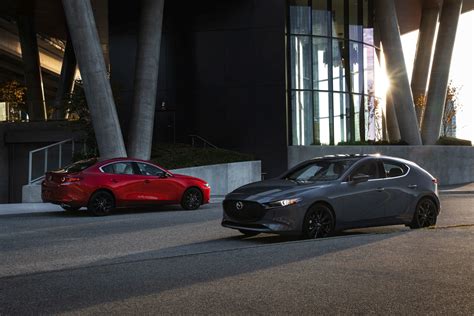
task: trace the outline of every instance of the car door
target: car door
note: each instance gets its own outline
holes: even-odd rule
[[[385,214],[387,218],[395,221],[408,211],[408,209],[411,203],[416,196],[416,184],[411,183],[407,176],[409,170],[408,166],[398,161],[387,159],[381,159],[381,166],[386,176],[383,182],[383,187],[388,197],[385,207]]]
[[[160,168],[149,163],[141,162],[136,162],[141,175],[141,179],[142,187],[141,191],[147,203],[168,203],[179,202],[183,189],[177,181],[170,175]]]
[[[380,181],[381,177],[378,166],[377,159],[365,159],[354,166],[353,170],[350,174],[341,184],[341,188],[337,197],[339,205],[342,205],[342,210],[340,213],[339,220],[342,225],[353,226],[374,223],[385,216],[384,208],[387,200],[387,195],[381,187]],[[357,182],[352,180],[356,175],[368,175],[368,180],[361,182]]]
[[[105,178],[104,184],[106,184],[112,191],[119,206],[130,206],[139,205],[143,199],[143,195],[141,193],[141,188],[142,184],[139,178],[139,173],[131,161],[119,161],[101,167],[100,170],[104,173],[103,177]]]

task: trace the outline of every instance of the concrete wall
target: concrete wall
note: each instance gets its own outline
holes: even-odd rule
[[[174,173],[192,176],[200,178],[208,182],[211,187],[211,196],[222,196],[243,185],[261,180],[261,161],[249,161],[247,162],[241,162],[203,166],[187,168],[171,170],[170,171]],[[22,189],[22,203],[36,203],[41,202],[41,185],[24,185]]]
[[[200,178],[208,182],[211,187],[211,196],[217,196],[224,195],[243,185],[261,180],[261,161],[249,161],[247,162],[240,162],[223,164],[211,165],[196,167],[171,170],[171,172],[175,173],[188,175]]]
[[[441,185],[448,185],[474,182],[474,147],[464,146],[288,146],[288,166],[291,167],[305,160],[315,157],[336,154],[370,154],[379,153],[385,155],[398,157],[413,161],[439,179]]]

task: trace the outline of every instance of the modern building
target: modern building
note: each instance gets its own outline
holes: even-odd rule
[[[158,0],[124,1],[92,0],[92,6],[87,6],[88,1],[33,0],[21,2],[7,0],[0,4],[1,21],[11,29],[26,24],[30,33],[20,33],[16,38],[18,47],[22,38],[31,45],[32,33],[46,39],[60,42],[56,49],[67,51],[68,44],[73,44],[87,96],[96,112],[94,120],[115,127],[101,134],[95,125],[97,137],[103,139],[102,147],[121,144],[106,139],[130,139],[136,110],[136,95],[149,82],[157,91],[149,103],[154,110],[145,114],[154,120],[153,140],[163,142],[189,142],[189,134],[199,135],[220,147],[250,153],[263,161],[263,172],[274,177],[288,166],[288,146],[332,145],[362,141],[387,139],[415,144],[433,142],[427,135],[435,134],[440,102],[444,102],[450,58],[452,52],[454,36],[459,15],[474,8],[474,0],[239,0],[204,0],[196,2],[164,1],[164,9],[157,8]],[[413,75],[406,72],[400,41],[400,35],[420,28],[420,35]],[[44,85],[44,77],[32,76],[35,69],[24,67],[26,87],[42,85],[54,89],[55,97],[46,98],[46,110],[60,94],[71,90],[71,83],[58,89],[52,84]],[[0,45],[0,72],[2,80],[10,68],[20,69],[19,60],[10,58],[11,52]],[[420,129],[421,119],[415,111],[414,100],[419,94],[427,96],[429,110]],[[150,57],[136,58],[147,53],[158,39],[158,53],[154,53],[159,64],[140,65],[142,60],[148,61]],[[74,71],[64,76],[64,66],[51,74],[60,84],[69,81]],[[78,17],[88,14],[88,9],[92,10],[95,24],[82,25]],[[44,120],[41,110],[30,116],[30,120]],[[23,55],[23,64],[38,57]],[[105,78],[110,78],[110,85],[95,84]],[[62,64],[76,70],[75,57],[73,62]],[[387,96],[387,74],[392,88]],[[83,31],[96,30],[97,38],[89,33]],[[42,72],[50,64],[41,62]],[[93,48],[96,39],[101,51]],[[155,69],[158,74],[157,78],[150,75]],[[143,78],[142,85],[137,86],[138,78]],[[46,97],[39,97],[39,103],[44,103]],[[64,55],[70,59],[72,50]],[[103,58],[105,68],[99,67]]]

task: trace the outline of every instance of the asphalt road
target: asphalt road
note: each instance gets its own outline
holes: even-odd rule
[[[295,238],[264,235],[244,239],[238,232],[220,227],[221,212],[217,203],[193,212],[182,211],[177,208],[148,211],[122,211],[108,217],[91,217],[81,212],[68,213],[56,212],[0,216],[0,315],[19,314],[102,314],[106,313],[135,314],[335,314],[389,313],[394,314],[474,314],[474,195],[452,195],[442,197],[443,210],[436,229],[411,230],[402,226],[353,230],[332,238],[304,241]]]

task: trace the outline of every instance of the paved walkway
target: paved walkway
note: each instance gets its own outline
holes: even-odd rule
[[[62,212],[63,210],[60,206],[48,203],[13,203],[9,204],[0,204],[0,215],[21,214],[35,213],[54,212]],[[439,191],[441,195],[450,194],[474,194],[474,183],[469,183],[467,184],[441,187]],[[224,196],[212,196],[210,203],[220,203],[224,198]]]

